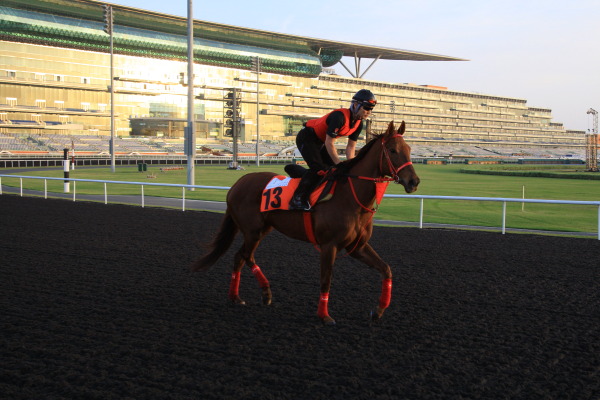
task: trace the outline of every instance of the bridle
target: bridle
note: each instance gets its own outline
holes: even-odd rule
[[[391,174],[392,180],[399,182],[401,178],[397,175],[401,170],[410,165],[412,165],[411,161],[406,162],[398,167],[394,167],[388,150],[385,145],[387,141],[385,137],[382,140],[382,145],[383,149],[381,155],[379,169],[383,175],[383,164],[384,156],[387,163],[388,168]],[[403,136],[397,133],[388,138],[394,138]]]
[[[350,188],[356,203],[364,210],[373,214],[377,211],[377,208],[369,208],[363,205],[359,200],[355,190],[352,181],[353,178],[373,181],[376,185],[384,183],[387,188],[387,183],[394,181],[398,183],[400,182],[399,172],[408,166],[413,164],[410,160],[397,167],[394,167],[389,151],[385,145],[389,139],[392,139],[403,135],[396,133],[387,137],[383,137],[381,141],[382,145],[382,150],[379,165],[381,176],[376,178],[363,176],[347,175]],[[386,161],[391,177],[387,178],[383,172],[383,167],[384,159]],[[378,206],[381,199],[376,199],[377,205]]]

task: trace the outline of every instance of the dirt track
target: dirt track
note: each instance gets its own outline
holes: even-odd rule
[[[596,240],[442,230],[376,227],[372,244],[395,269],[392,303],[381,324],[370,327],[367,313],[378,303],[380,277],[348,257],[337,260],[330,300],[330,313],[339,323],[334,327],[323,327],[315,316],[318,297],[318,253],[308,244],[294,241],[274,232],[260,246],[256,259],[273,286],[274,305],[261,307],[259,287],[248,269],[243,272],[241,294],[249,306],[233,307],[226,302],[232,250],[207,274],[191,274],[186,267],[201,251],[198,244],[209,240],[222,215],[1,195],[0,200],[0,283],[1,329],[0,398],[11,399],[541,399],[600,399],[600,242]]]

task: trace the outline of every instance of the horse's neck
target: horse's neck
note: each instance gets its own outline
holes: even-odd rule
[[[372,178],[381,178],[380,167],[380,158],[381,156],[380,151],[381,147],[381,143],[375,143],[369,150],[362,160],[354,165],[350,170],[350,175]]]
[[[364,158],[350,169],[349,174],[352,178],[348,178],[353,181],[349,183],[353,188],[357,198],[361,204],[367,207],[371,207],[375,199],[375,184],[372,179],[381,178],[380,167],[380,154],[378,150],[382,144],[376,143],[369,151]],[[361,178],[368,178],[366,179],[359,179]]]

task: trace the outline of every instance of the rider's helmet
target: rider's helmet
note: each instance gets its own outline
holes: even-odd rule
[[[364,108],[368,110],[372,110],[377,103],[377,101],[373,93],[369,90],[365,89],[361,89],[352,98],[353,102]]]

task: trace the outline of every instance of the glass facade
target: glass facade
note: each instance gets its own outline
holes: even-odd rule
[[[561,123],[552,122],[551,110],[527,107],[527,100],[453,91],[442,87],[384,83],[323,73],[321,68],[333,65],[341,58],[341,51],[328,50],[317,54],[298,39],[241,35],[236,28],[198,22],[197,30],[204,33],[201,39],[195,38],[194,84],[196,132],[199,147],[205,142],[232,140],[224,136],[223,99],[228,88],[239,88],[242,94],[241,116],[242,120],[241,142],[250,142],[257,139],[293,143],[295,134],[306,120],[318,117],[336,108],[347,107],[353,94],[364,87],[373,91],[379,100],[370,124],[374,132],[383,131],[390,120],[407,121],[411,142],[434,146],[469,144],[504,147],[525,145],[536,146],[561,146],[576,149],[585,148],[584,132],[565,130]],[[52,134],[93,138],[110,136],[110,70],[109,37],[103,30],[101,7],[82,3],[78,8],[65,7],[58,15],[52,13],[48,4],[61,5],[61,0],[44,1],[36,0],[17,1],[6,0],[0,10],[0,134],[30,136],[34,141]],[[185,26],[164,16],[128,9],[115,14],[114,43],[115,132],[120,137],[141,137],[182,138],[187,116],[187,58]],[[262,65],[257,94],[257,74],[251,70],[253,57],[260,57]],[[147,28],[160,20],[156,31]]]

